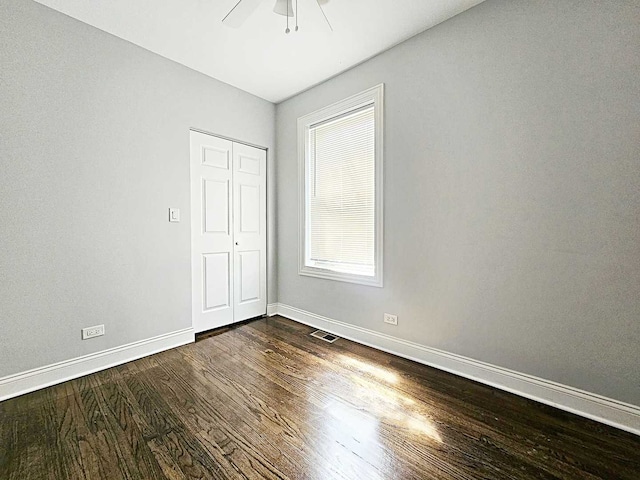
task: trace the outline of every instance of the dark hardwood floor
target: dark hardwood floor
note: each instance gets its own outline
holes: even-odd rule
[[[196,343],[0,403],[0,479],[194,479],[198,478],[385,479],[640,479],[640,437],[458,377],[340,339],[331,345],[308,335],[313,329],[276,316],[201,336]]]

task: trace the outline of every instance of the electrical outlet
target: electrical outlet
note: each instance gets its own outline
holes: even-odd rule
[[[392,325],[396,325],[398,324],[398,320],[397,315],[396,315],[385,313],[384,316],[384,322]]]
[[[82,339],[84,340],[89,339],[95,337],[102,336],[105,334],[105,330],[104,325],[97,325],[99,326],[95,326],[82,329]]]

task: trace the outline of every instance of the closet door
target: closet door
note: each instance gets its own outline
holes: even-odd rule
[[[238,143],[233,143],[233,175],[234,247],[234,321],[240,321],[265,314],[267,302],[266,295],[266,151]]]
[[[191,201],[192,271],[192,313],[195,332],[200,332],[266,314],[266,151],[209,135],[191,131]]]
[[[192,278],[192,311],[193,325],[196,332],[200,332],[232,323],[234,319],[233,304],[233,224],[232,217],[233,187],[232,142],[212,136],[191,131],[191,196]]]

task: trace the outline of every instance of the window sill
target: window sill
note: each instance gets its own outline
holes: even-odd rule
[[[383,284],[382,278],[352,274],[342,273],[324,269],[305,266],[299,269],[299,275],[304,276],[319,278],[330,280],[357,284],[382,288]]]

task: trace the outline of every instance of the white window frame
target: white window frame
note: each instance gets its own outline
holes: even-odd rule
[[[298,171],[299,193],[299,275],[321,278],[378,287],[383,287],[383,191],[384,113],[384,84],[380,84],[348,98],[304,116],[298,118]],[[309,228],[307,220],[309,208],[309,200],[306,194],[308,190],[309,129],[314,125],[348,113],[368,105],[374,105],[375,135],[375,208],[374,216],[375,226],[375,244],[374,248],[375,276],[369,276],[339,272],[314,266],[307,265],[307,260],[309,249]]]

